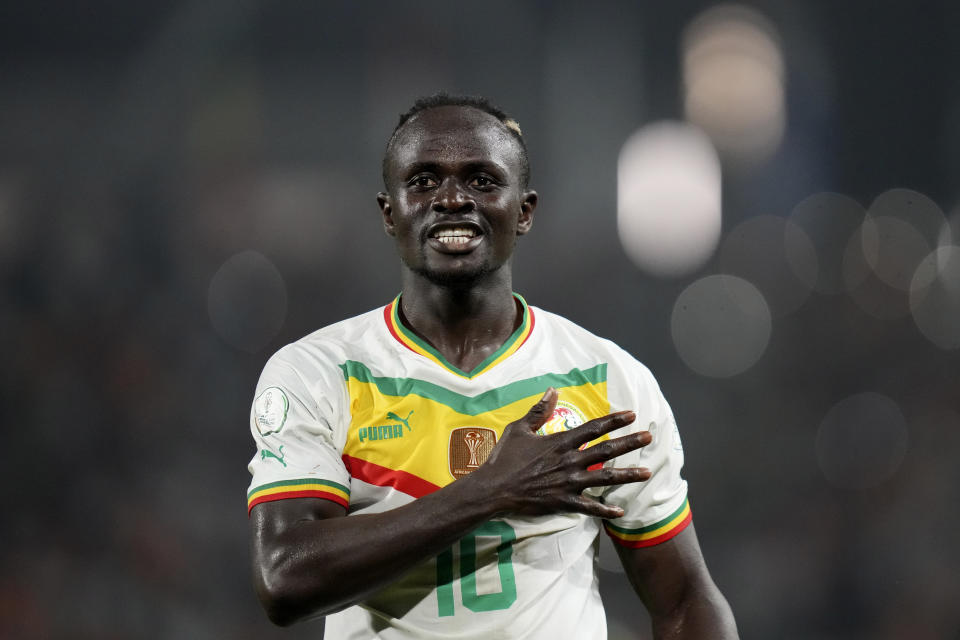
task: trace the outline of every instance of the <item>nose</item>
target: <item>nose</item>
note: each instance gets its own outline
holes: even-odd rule
[[[435,197],[432,206],[433,210],[439,213],[449,212],[458,212],[470,210],[474,207],[475,203],[460,180],[453,176],[448,176],[441,183],[435,193]]]

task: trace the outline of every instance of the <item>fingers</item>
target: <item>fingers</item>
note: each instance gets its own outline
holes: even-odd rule
[[[575,482],[585,488],[591,487],[619,485],[647,481],[652,475],[650,470],[646,468],[603,468],[592,471],[585,471],[577,474]]]
[[[541,398],[528,412],[521,421],[524,422],[531,432],[535,432],[551,418],[557,402],[558,394],[557,390],[553,387],[549,387]]]
[[[587,466],[607,461],[629,452],[648,445],[652,440],[652,436],[649,431],[643,431],[618,438],[607,440],[584,450],[580,461]]]
[[[604,504],[581,495],[579,495],[574,498],[571,511],[581,513],[586,515],[608,519],[612,519],[622,517],[625,513],[622,508]]]
[[[596,471],[584,472],[578,480],[586,487],[618,485],[646,481],[652,476],[650,470],[645,468],[604,468]],[[617,518],[623,516],[624,512],[622,508],[604,504],[581,494],[572,497],[573,508],[571,510],[588,515],[604,518]]]
[[[636,414],[632,411],[622,411],[591,420],[576,428],[561,434],[565,438],[569,440],[571,444],[577,447],[593,440],[600,436],[632,423],[636,418]]]

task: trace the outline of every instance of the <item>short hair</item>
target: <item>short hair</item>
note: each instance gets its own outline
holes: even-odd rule
[[[525,188],[529,185],[530,169],[527,148],[518,122],[497,106],[493,104],[486,98],[478,96],[452,95],[442,92],[418,98],[410,109],[399,115],[399,120],[392,133],[387,143],[382,163],[382,174],[384,183],[387,187],[387,166],[388,158],[399,132],[412,117],[420,112],[434,108],[449,106],[474,108],[492,116],[502,123],[519,146],[520,154],[520,177],[521,187]]]

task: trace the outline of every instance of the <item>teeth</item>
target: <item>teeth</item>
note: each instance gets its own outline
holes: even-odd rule
[[[443,243],[453,246],[463,245],[476,235],[475,230],[468,228],[455,228],[451,229],[446,229],[436,232],[435,237]]]
[[[469,242],[471,238],[466,236],[438,236],[438,238],[442,243],[450,245],[463,245]]]
[[[449,237],[473,237],[475,234],[474,230],[466,228],[455,228],[453,229],[449,229],[441,230],[436,233],[436,237],[440,238]]]

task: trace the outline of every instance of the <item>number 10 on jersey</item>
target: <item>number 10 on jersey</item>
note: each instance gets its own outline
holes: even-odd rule
[[[459,541],[459,573],[460,589],[463,605],[471,611],[480,612],[507,609],[517,600],[515,576],[512,564],[513,543],[516,539],[515,530],[503,521],[490,521],[485,523]],[[496,550],[498,571],[500,582],[500,591],[495,593],[478,594],[476,581],[477,563],[477,536],[499,537],[500,541]],[[438,613],[440,617],[453,616],[455,612],[454,592],[453,585],[454,576],[453,551],[451,547],[437,555],[437,585]]]

